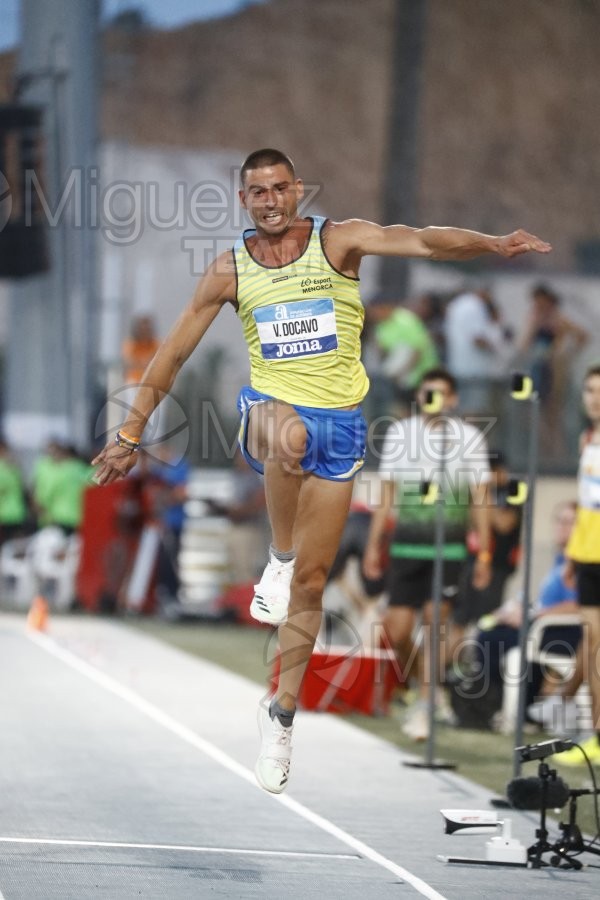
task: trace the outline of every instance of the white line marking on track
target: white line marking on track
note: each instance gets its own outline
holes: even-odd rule
[[[221,847],[121,842],[98,841],[86,840],[42,838],[8,837],[0,837],[0,844],[40,845],[59,846],[74,846],[110,849],[127,849],[160,850],[196,853],[265,856],[352,860],[362,859],[358,854],[343,854],[259,849],[251,848],[225,848]]]
[[[253,772],[240,764],[223,751],[171,717],[152,704],[111,677],[60,646],[48,636],[38,632],[28,632],[27,637],[43,649],[132,706],[152,720],[197,749],[236,775],[259,789]],[[420,878],[381,854],[365,843],[317,813],[287,795],[266,794],[272,799],[347,845],[364,857],[390,872],[412,886],[418,893],[432,900],[447,900],[444,896]]]

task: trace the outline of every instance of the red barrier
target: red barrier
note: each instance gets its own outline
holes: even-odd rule
[[[405,682],[392,651],[365,649],[361,646],[339,647],[332,646],[326,651],[312,653],[298,699],[299,706],[305,709],[337,713],[360,712],[368,715],[387,714],[391,697],[395,688]],[[274,662],[271,685],[273,691],[277,688],[280,666],[279,652]]]
[[[110,613],[125,608],[124,593],[137,550],[142,527],[145,519],[146,503],[139,479],[129,478],[107,486],[88,488],[84,494],[82,523],[80,531],[82,538],[82,552],[76,582],[76,596],[81,605],[89,611]],[[154,606],[154,593],[152,589],[141,611],[146,613],[152,611]]]

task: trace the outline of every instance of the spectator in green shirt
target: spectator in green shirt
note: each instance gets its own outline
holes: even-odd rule
[[[82,499],[85,488],[91,483],[92,467],[78,457],[74,449],[53,440],[48,446],[48,453],[38,461],[34,470],[33,489],[33,496],[40,526],[55,525],[60,527],[68,534],[73,533],[80,525],[82,513]]]
[[[12,458],[10,450],[5,441],[0,438],[0,543],[21,535],[25,531],[27,519],[27,504],[20,470]]]
[[[436,367],[439,363],[439,355],[434,341],[423,319],[414,311],[404,306],[399,306],[386,301],[374,303],[368,307],[369,316],[374,325],[375,342],[382,356],[380,374],[390,379],[396,387],[400,399],[411,402],[415,389],[419,384],[424,373]],[[419,304],[415,309],[419,310],[423,307]]]

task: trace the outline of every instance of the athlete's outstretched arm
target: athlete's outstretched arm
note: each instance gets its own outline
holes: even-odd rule
[[[504,236],[495,236],[458,228],[440,227],[413,228],[402,225],[382,226],[362,220],[350,220],[338,224],[334,227],[332,236],[335,242],[349,254],[418,257],[440,260],[468,260],[486,253],[493,253],[509,258],[531,251],[547,254],[552,248],[549,244],[521,229]]]
[[[181,367],[198,344],[212,322],[227,301],[235,301],[235,270],[231,252],[226,252],[213,262],[200,281],[194,295],[159,348],[146,370],[127,418],[121,429],[128,437],[139,439],[150,416],[162,398],[169,392]],[[95,478],[98,484],[108,484],[126,475],[135,464],[136,454],[128,449],[117,445],[111,440],[91,464],[99,466]]]

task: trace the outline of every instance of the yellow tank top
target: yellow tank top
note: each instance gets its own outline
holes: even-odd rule
[[[329,408],[346,407],[359,403],[368,391],[369,382],[360,358],[360,339],[364,318],[364,309],[360,297],[358,280],[344,275],[331,266],[322,247],[321,234],[326,219],[312,216],[312,229],[305,252],[296,261],[281,267],[267,267],[255,261],[247,249],[246,239],[256,233],[253,229],[245,231],[233,247],[236,268],[238,312],[248,346],[251,366],[251,386],[256,390],[292,404]]]
[[[568,557],[580,563],[600,563],[600,444],[589,443],[584,446],[580,461],[578,481],[578,508],[576,522],[565,552]]]

